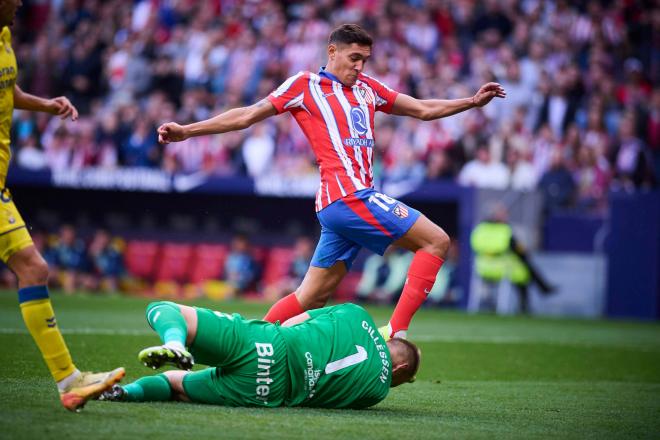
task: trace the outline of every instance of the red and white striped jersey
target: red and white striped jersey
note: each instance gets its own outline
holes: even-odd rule
[[[373,181],[374,117],[376,110],[390,113],[398,93],[375,79],[360,73],[354,87],[348,87],[323,75],[306,72],[300,72],[288,79],[268,97],[279,113],[289,111],[297,121],[311,145],[316,157],[321,177],[320,185],[316,198],[316,211],[318,212],[336,200],[360,190],[373,187]]]

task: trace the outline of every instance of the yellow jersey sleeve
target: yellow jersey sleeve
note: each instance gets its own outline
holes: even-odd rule
[[[17,65],[15,55],[11,45],[11,33],[9,28],[5,25],[0,32],[0,185],[4,187],[4,183],[6,177],[11,154],[10,145],[10,133],[14,103],[14,88],[17,78]]]

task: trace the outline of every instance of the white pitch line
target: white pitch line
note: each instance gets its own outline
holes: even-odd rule
[[[419,335],[411,337],[411,340],[423,342],[477,342],[500,344],[534,342],[527,339],[512,337],[475,337],[440,335]],[[85,328],[67,328],[61,329],[63,334],[82,335],[96,335],[111,336],[115,335],[122,336],[142,336],[156,334],[151,330],[138,330],[98,328],[83,327]],[[0,334],[29,334],[26,328],[4,328],[0,327]]]
[[[506,336],[475,337],[469,336],[434,335],[411,335],[411,341],[430,342],[447,342],[451,343],[456,342],[466,342],[504,344],[509,344],[533,342],[537,342],[539,340],[532,340],[518,337]]]
[[[600,347],[611,346],[636,348],[635,344],[615,344],[605,341],[593,341],[573,340],[569,341],[561,340],[549,340],[541,338],[524,338],[512,336],[475,336],[427,335],[411,335],[411,341],[416,342],[472,343],[497,344],[523,344],[538,343],[554,345],[592,347]],[[61,329],[62,333],[66,335],[117,336],[155,336],[155,332],[151,330],[96,328],[85,327],[83,328],[69,328]],[[11,335],[24,335],[30,333],[24,328],[6,328],[0,327],[0,334]],[[659,348],[650,348],[646,347],[647,350],[654,351]]]
[[[544,344],[560,346],[585,347],[603,347],[632,348],[637,349],[642,348],[646,351],[657,351],[660,347],[656,346],[652,348],[645,345],[632,342],[601,340],[585,340],[575,339],[571,340],[557,339],[553,340],[544,338],[527,338],[512,336],[467,336],[463,335],[459,336],[443,335],[413,335],[409,338],[413,342],[435,342],[458,343],[508,344]]]
[[[60,330],[64,334],[83,335],[124,336],[142,336],[155,334],[155,332],[150,330],[138,330],[118,329],[96,328],[66,328]],[[16,328],[0,328],[0,334],[18,335],[21,334],[29,334],[28,329]]]

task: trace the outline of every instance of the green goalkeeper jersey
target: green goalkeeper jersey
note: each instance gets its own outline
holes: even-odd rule
[[[287,346],[288,367],[290,375],[290,393],[284,404],[291,406],[326,407],[331,408],[363,408],[371,406],[383,400],[389,393],[392,367],[389,350],[386,344],[369,314],[362,307],[352,304],[342,304],[335,306],[309,311],[311,318],[300,324],[290,327],[279,327],[280,332]]]

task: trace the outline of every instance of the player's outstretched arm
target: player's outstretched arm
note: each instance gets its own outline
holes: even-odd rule
[[[14,107],[17,109],[32,111],[44,112],[59,116],[63,119],[70,118],[75,121],[78,117],[78,111],[66,97],[62,96],[50,99],[43,98],[24,92],[18,85],[14,85]]]
[[[392,113],[398,115],[408,116],[427,121],[445,117],[453,115],[475,107],[482,107],[487,104],[495,97],[502,98],[506,98],[506,93],[500,84],[492,82],[483,85],[475,95],[469,98],[449,100],[432,99],[426,100],[420,100],[404,94],[397,95],[395,102],[392,108]]]
[[[277,115],[277,111],[271,102],[267,99],[263,99],[257,103],[250,106],[232,109],[206,120],[186,125],[180,125],[174,122],[165,123],[158,128],[159,142],[164,144],[182,141],[191,137],[229,132],[244,129],[271,116]]]

